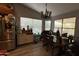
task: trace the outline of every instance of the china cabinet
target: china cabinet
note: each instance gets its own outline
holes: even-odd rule
[[[15,18],[13,14],[12,12],[11,14],[12,10],[10,9],[11,8],[7,6],[9,5],[1,4],[0,5],[0,49],[10,50],[15,48]],[[7,11],[8,11],[8,12],[7,13]]]

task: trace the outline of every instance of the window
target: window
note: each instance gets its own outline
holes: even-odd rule
[[[55,33],[58,29],[59,30],[61,34],[62,26],[62,19],[58,19],[60,20],[55,20],[55,24],[54,22],[55,26],[54,27],[54,31]]]
[[[62,33],[68,33],[68,35],[74,35],[74,29],[69,29],[71,28],[67,29],[64,29],[63,27]]]
[[[75,22],[76,18],[74,16],[73,18],[69,18],[63,19],[63,28],[62,33],[68,33],[68,35],[74,35],[75,27]]]
[[[33,33],[40,34],[41,34],[42,30],[42,20],[38,20],[34,19],[33,22]]]
[[[33,33],[38,34],[38,33],[41,34],[42,28],[42,20],[40,20],[29,18],[21,17],[20,24],[22,25],[20,25],[22,30],[24,27],[26,31],[27,30],[27,26],[28,24],[30,29],[31,27],[33,29]]]
[[[68,33],[68,35],[74,35],[75,27],[75,22],[76,18],[74,16],[73,18],[69,18],[57,20],[55,20],[54,24],[55,24],[54,28],[54,32],[56,32],[59,28],[60,33]]]
[[[29,25],[29,28],[32,28],[33,24],[32,26],[33,22],[33,19],[29,18],[21,17],[20,23],[21,29],[25,28],[27,31],[27,25]]]
[[[50,30],[51,26],[51,21],[45,21],[45,30]]]

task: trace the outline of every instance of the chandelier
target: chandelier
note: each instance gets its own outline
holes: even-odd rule
[[[48,11],[47,8],[47,2],[45,5],[46,8],[44,13],[44,11],[41,11],[41,18],[48,19],[51,17],[52,11]]]

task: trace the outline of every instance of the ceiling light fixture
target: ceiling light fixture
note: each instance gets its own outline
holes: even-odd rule
[[[50,19],[52,12],[53,11],[48,11],[47,8],[47,2],[45,5],[46,8],[44,13],[44,11],[41,11],[41,18],[48,19]]]

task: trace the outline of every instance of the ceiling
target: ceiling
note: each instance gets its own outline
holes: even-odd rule
[[[79,10],[79,3],[48,3],[47,6],[48,10],[52,11],[52,16],[56,16],[62,14],[67,13],[72,11]],[[29,7],[37,11],[38,12],[45,11],[45,7],[46,9],[45,4],[46,3],[24,3],[24,5]]]

